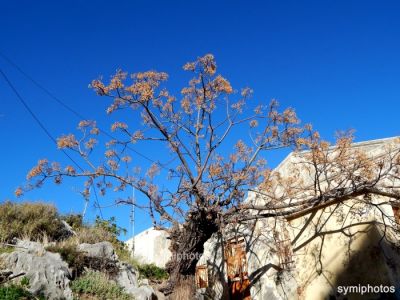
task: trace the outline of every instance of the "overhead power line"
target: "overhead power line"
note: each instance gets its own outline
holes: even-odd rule
[[[72,108],[46,88],[31,76],[27,73],[9,58],[0,51],[0,56],[5,60],[27,79],[33,83],[33,84],[44,92],[52,99],[67,110],[74,115],[80,120],[86,120],[88,119],[76,110]],[[144,154],[127,145],[126,148],[130,150],[139,156],[148,161],[152,163],[156,164],[165,170],[170,171],[170,169],[166,167],[161,163],[150,158]],[[112,139],[116,139],[115,137],[106,131],[99,127],[99,131],[103,134]]]
[[[17,98],[29,113],[35,121],[45,133],[53,143],[57,144],[56,140],[51,134],[40,120],[28,105],[26,101],[23,98],[9,79],[2,69],[0,69],[0,72],[7,83],[17,97]],[[60,150],[74,163],[77,168],[79,168],[82,172],[83,170],[75,160],[63,149]]]
[[[57,141],[41,121],[39,118],[33,111],[21,95],[5,73],[0,67],[0,72],[3,77],[8,85],[14,93],[19,101],[29,113],[42,130],[44,131],[47,136],[53,143],[57,144]],[[83,172],[84,170],[64,149],[60,149],[63,153],[77,168]],[[94,188],[94,192],[97,204],[101,217],[103,218],[102,212],[101,209],[95,189]]]
[[[46,88],[24,71],[16,64],[1,52],[0,51],[0,56],[5,60],[12,66],[20,73],[30,81],[37,87],[43,91],[51,98],[57,102],[59,104],[76,116],[81,119],[85,118],[78,112],[64,103],[64,102],[59,99]]]

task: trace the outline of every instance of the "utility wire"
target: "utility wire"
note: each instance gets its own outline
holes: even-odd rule
[[[0,72],[7,83],[12,90],[15,94],[20,102],[25,108],[29,113],[35,121],[50,139],[56,144],[58,144],[56,140],[46,128],[44,125],[31,109],[26,102],[19,93],[6,75],[2,69],[0,69]],[[63,149],[60,150],[74,163],[76,167],[83,171],[83,170],[75,160]]]
[[[51,141],[57,144],[56,140],[32,110],[12,83],[3,70],[0,67],[0,72],[7,83],[12,90],[15,94],[20,102],[25,108],[29,113],[35,121],[45,133]],[[63,153],[77,168],[83,172],[84,171],[82,167],[63,149],[60,149]],[[93,185],[94,191],[94,192],[97,204],[101,217],[102,219],[103,217],[102,213],[95,188]]]
[[[65,103],[51,92],[45,87],[37,81],[24,71],[15,63],[0,51],[0,56],[16,69],[19,72],[30,81],[37,87],[43,91],[52,99],[62,106],[67,110],[76,116],[79,120],[86,120],[88,119]],[[126,148],[137,154],[139,156],[152,163],[156,164],[165,170],[169,171],[171,170],[159,162],[157,162],[145,155],[134,149],[128,145],[126,145]],[[99,131],[103,134],[112,139],[115,139],[115,137],[99,127]]]
[[[0,51],[0,56],[5,60],[19,72],[36,86],[43,91],[50,97],[66,109],[76,116],[81,119],[85,119],[81,114],[64,103],[54,95],[46,88],[25,72],[16,64],[1,52]]]
[[[99,210],[100,215],[101,219],[105,220],[104,219],[103,214],[102,215],[102,210],[99,202],[97,192],[95,187],[93,183],[92,184],[92,185],[95,197],[96,202],[95,202],[97,207]]]

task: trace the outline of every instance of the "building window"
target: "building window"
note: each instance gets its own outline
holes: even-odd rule
[[[250,300],[250,282],[248,276],[247,265],[246,252],[245,241],[243,237],[238,238],[234,238],[229,240],[225,245],[224,253],[227,266],[228,282],[231,299],[237,299]]]
[[[394,218],[397,224],[400,224],[400,207],[398,206],[396,206],[392,205],[393,215],[394,213]]]
[[[208,270],[206,265],[202,265],[197,267],[196,268],[196,273],[195,275],[196,285],[198,289],[203,288],[207,288],[208,286]]]

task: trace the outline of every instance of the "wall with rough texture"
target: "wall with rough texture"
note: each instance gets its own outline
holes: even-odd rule
[[[337,216],[333,208],[328,208],[313,216],[309,216],[288,223],[283,220],[275,224],[270,220],[263,220],[226,230],[223,236],[215,234],[204,244],[204,253],[196,266],[208,265],[209,288],[198,290],[199,299],[227,299],[226,295],[228,291],[226,268],[226,264],[224,260],[222,246],[226,240],[235,235],[244,237],[247,251],[247,265],[249,277],[252,283],[251,294],[253,300],[274,299],[304,299],[308,300],[333,299],[345,299],[343,295],[337,293],[337,286],[349,286],[361,284],[396,286],[396,290],[400,292],[400,253],[382,239],[383,228],[374,222],[374,212],[370,212],[366,215],[353,216],[343,220],[340,216],[346,215],[345,207]],[[293,261],[287,267],[282,265],[278,254],[279,248],[273,235],[274,231],[282,232],[285,225],[293,252],[289,261]],[[351,295],[348,299],[365,299],[365,295]],[[379,299],[380,295],[369,295],[370,299]],[[400,295],[396,294],[394,299],[398,299]],[[280,272],[279,267],[285,268]],[[387,235],[394,234],[387,231]]]
[[[226,269],[222,248],[226,240],[235,235],[244,237],[246,246],[248,272],[251,283],[251,300],[276,299],[304,299],[309,300],[332,299],[380,299],[384,295],[376,294],[362,295],[358,294],[344,295],[338,293],[338,286],[379,285],[396,286],[396,294],[385,294],[386,299],[400,299],[400,236],[394,218],[393,210],[387,198],[374,196],[367,199],[362,197],[349,200],[344,203],[332,205],[290,221],[283,219],[264,219],[226,228],[222,234],[212,236],[205,244],[205,250],[197,265],[208,265],[209,287],[198,290],[198,299],[225,299],[228,291]],[[292,153],[275,169],[283,176],[289,176],[296,171],[303,178],[305,183],[310,182],[313,175],[301,169],[302,156]],[[379,156],[394,139],[386,139],[355,144],[354,148],[361,149],[370,155]],[[261,205],[264,197],[259,197],[254,193],[249,193],[247,201]],[[286,245],[290,246],[290,254],[282,256],[282,240],[287,240]],[[373,205],[365,206],[366,201]]]
[[[164,268],[166,264],[170,259],[172,255],[171,251],[169,250],[170,244],[169,235],[166,231],[162,230],[157,230],[152,227],[135,236],[134,257],[138,259],[140,263],[146,263],[148,264],[153,263],[159,267]],[[129,239],[126,243],[129,249],[132,249],[132,239]]]
[[[280,226],[280,224],[268,224],[267,219],[238,226],[231,226],[224,231],[224,235],[219,234],[214,234],[204,245],[204,252],[196,266],[202,266],[207,265],[208,269],[208,275],[209,287],[198,290],[198,299],[228,299],[227,267],[225,261],[223,247],[227,240],[236,237],[243,237],[245,242],[247,266],[247,273],[252,285],[251,290],[251,299],[267,299],[276,300],[285,299],[285,295],[294,300],[297,300],[297,284],[293,279],[293,273],[289,270],[281,271],[279,268],[279,262],[273,231],[265,230],[267,227]]]

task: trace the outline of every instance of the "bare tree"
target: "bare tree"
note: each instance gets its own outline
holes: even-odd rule
[[[202,253],[204,242],[228,223],[245,221],[260,218],[284,216],[289,217],[307,213],[311,209],[342,201],[361,194],[380,193],[399,200],[399,195],[387,182],[399,175],[399,152],[394,150],[379,160],[373,160],[360,154],[355,155],[349,150],[352,139],[349,135],[339,137],[334,152],[328,143],[320,140],[319,135],[308,125],[302,126],[293,109],[279,110],[278,103],[274,100],[268,105],[259,104],[251,98],[252,90],[246,88],[237,93],[227,80],[217,73],[217,66],[213,56],[209,54],[185,65],[184,69],[193,76],[177,98],[166,89],[167,73],[153,71],[131,74],[119,71],[106,84],[101,79],[92,81],[91,86],[99,95],[110,100],[107,114],[123,111],[119,116],[128,118],[126,122],[118,121],[112,124],[111,129],[116,137],[105,144],[105,160],[97,164],[91,155],[98,142],[99,129],[94,121],[83,121],[79,122],[80,136],[69,134],[58,139],[58,147],[76,152],[85,163],[85,169],[77,169],[72,166],[62,167],[45,159],[40,161],[28,174],[29,184],[23,189],[18,189],[16,193],[21,194],[23,190],[40,186],[47,180],[52,179],[59,184],[63,177],[86,178],[82,195],[88,197],[92,186],[98,188],[103,196],[109,189],[119,193],[128,187],[133,187],[142,193],[148,200],[147,204],[139,207],[147,210],[155,226],[171,228],[173,258],[168,266],[172,288],[180,277],[194,274],[198,255],[190,255]],[[302,182],[296,174],[283,177],[269,169],[264,158],[266,152],[290,146],[294,151],[308,151],[304,156],[311,175],[309,182]],[[144,171],[139,168],[133,168],[135,158],[130,156],[130,146],[139,143],[152,143],[161,151],[168,148],[168,154],[165,162],[157,161]],[[263,194],[263,203],[245,202],[247,191],[256,189]],[[131,198],[117,200],[120,203],[132,204]],[[134,121],[133,115],[139,116],[141,122]],[[163,184],[168,179],[168,185]]]

